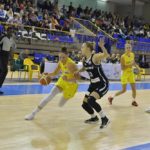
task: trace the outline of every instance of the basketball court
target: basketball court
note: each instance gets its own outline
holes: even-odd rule
[[[110,87],[110,91],[99,101],[111,122],[106,129],[99,129],[100,123],[94,124],[85,124],[84,120],[90,117],[82,110],[81,106],[83,97],[88,87],[88,82],[80,82],[79,91],[72,100],[71,100],[62,108],[58,107],[59,95],[44,108],[36,117],[34,121],[25,121],[24,116],[32,111],[46,94],[51,90],[53,83],[48,86],[42,86],[37,82],[31,82],[33,83],[19,81],[18,83],[7,80],[3,88],[5,95],[0,97],[0,123],[1,121],[0,130],[0,150],[124,150],[150,150],[150,115],[144,112],[146,108],[150,107],[150,83],[148,80],[137,83],[137,100],[139,104],[139,107],[135,107],[131,106],[131,92],[129,87],[127,93],[116,98],[111,107],[108,103],[107,97],[111,94],[120,89],[121,87],[119,82],[111,82]]]

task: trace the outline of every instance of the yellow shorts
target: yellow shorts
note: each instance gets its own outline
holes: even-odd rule
[[[121,82],[122,84],[135,83],[135,76],[133,72],[123,72],[121,76]]]
[[[63,92],[63,95],[65,99],[69,99],[73,97],[77,91],[78,87],[78,84],[76,83],[65,81],[60,77],[56,83],[55,85],[61,88]]]

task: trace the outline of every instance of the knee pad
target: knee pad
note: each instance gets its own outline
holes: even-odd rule
[[[81,106],[82,106],[83,109],[87,109],[86,108],[88,104],[87,102],[83,102]]]
[[[87,102],[83,102],[82,107],[82,108],[90,114],[93,114],[94,112],[94,111],[91,107]]]
[[[96,99],[95,97],[91,96],[89,96],[87,102],[88,100],[88,104],[93,107],[95,103]]]
[[[92,96],[91,95],[88,99],[88,104],[93,108],[97,111],[95,112],[100,112],[101,110],[101,106],[96,102],[96,98]]]

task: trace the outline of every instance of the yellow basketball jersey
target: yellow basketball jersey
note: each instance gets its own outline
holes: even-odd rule
[[[126,53],[122,55],[122,57],[124,60],[125,61],[125,65],[127,65],[131,64],[134,60],[134,53],[131,52],[130,55],[127,55]],[[132,67],[129,67],[124,70],[122,71],[127,72],[132,72]]]
[[[61,70],[62,74],[60,78],[58,80],[56,84],[58,86],[62,89],[63,93],[65,99],[67,100],[73,97],[77,91],[78,87],[78,84],[76,82],[72,82],[64,81],[62,77],[62,76],[66,75],[64,76],[67,76],[68,79],[70,79],[74,77],[74,74],[69,72],[69,70],[67,66],[71,61],[71,63],[75,63],[74,61],[69,58],[68,57],[66,64],[64,64],[60,62],[59,63]]]
[[[60,76],[65,76],[63,75],[67,76],[68,79],[71,78],[75,77],[74,76],[74,74],[70,73],[68,67],[66,66],[70,63],[74,63],[75,65],[75,63],[72,59],[68,58],[67,57],[67,61],[66,64],[64,64],[61,62],[59,62],[60,67],[61,69],[62,75]]]

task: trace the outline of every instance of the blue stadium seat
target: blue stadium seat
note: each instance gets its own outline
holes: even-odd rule
[[[0,24],[0,36],[3,32],[4,34],[4,29],[3,25]]]
[[[63,26],[64,26],[64,22],[65,22],[62,18],[59,22],[60,25]]]
[[[38,21],[42,21],[43,20],[43,16],[38,16]]]
[[[39,53],[35,53],[34,56],[34,63],[39,64],[41,63],[44,57],[44,54]]]

